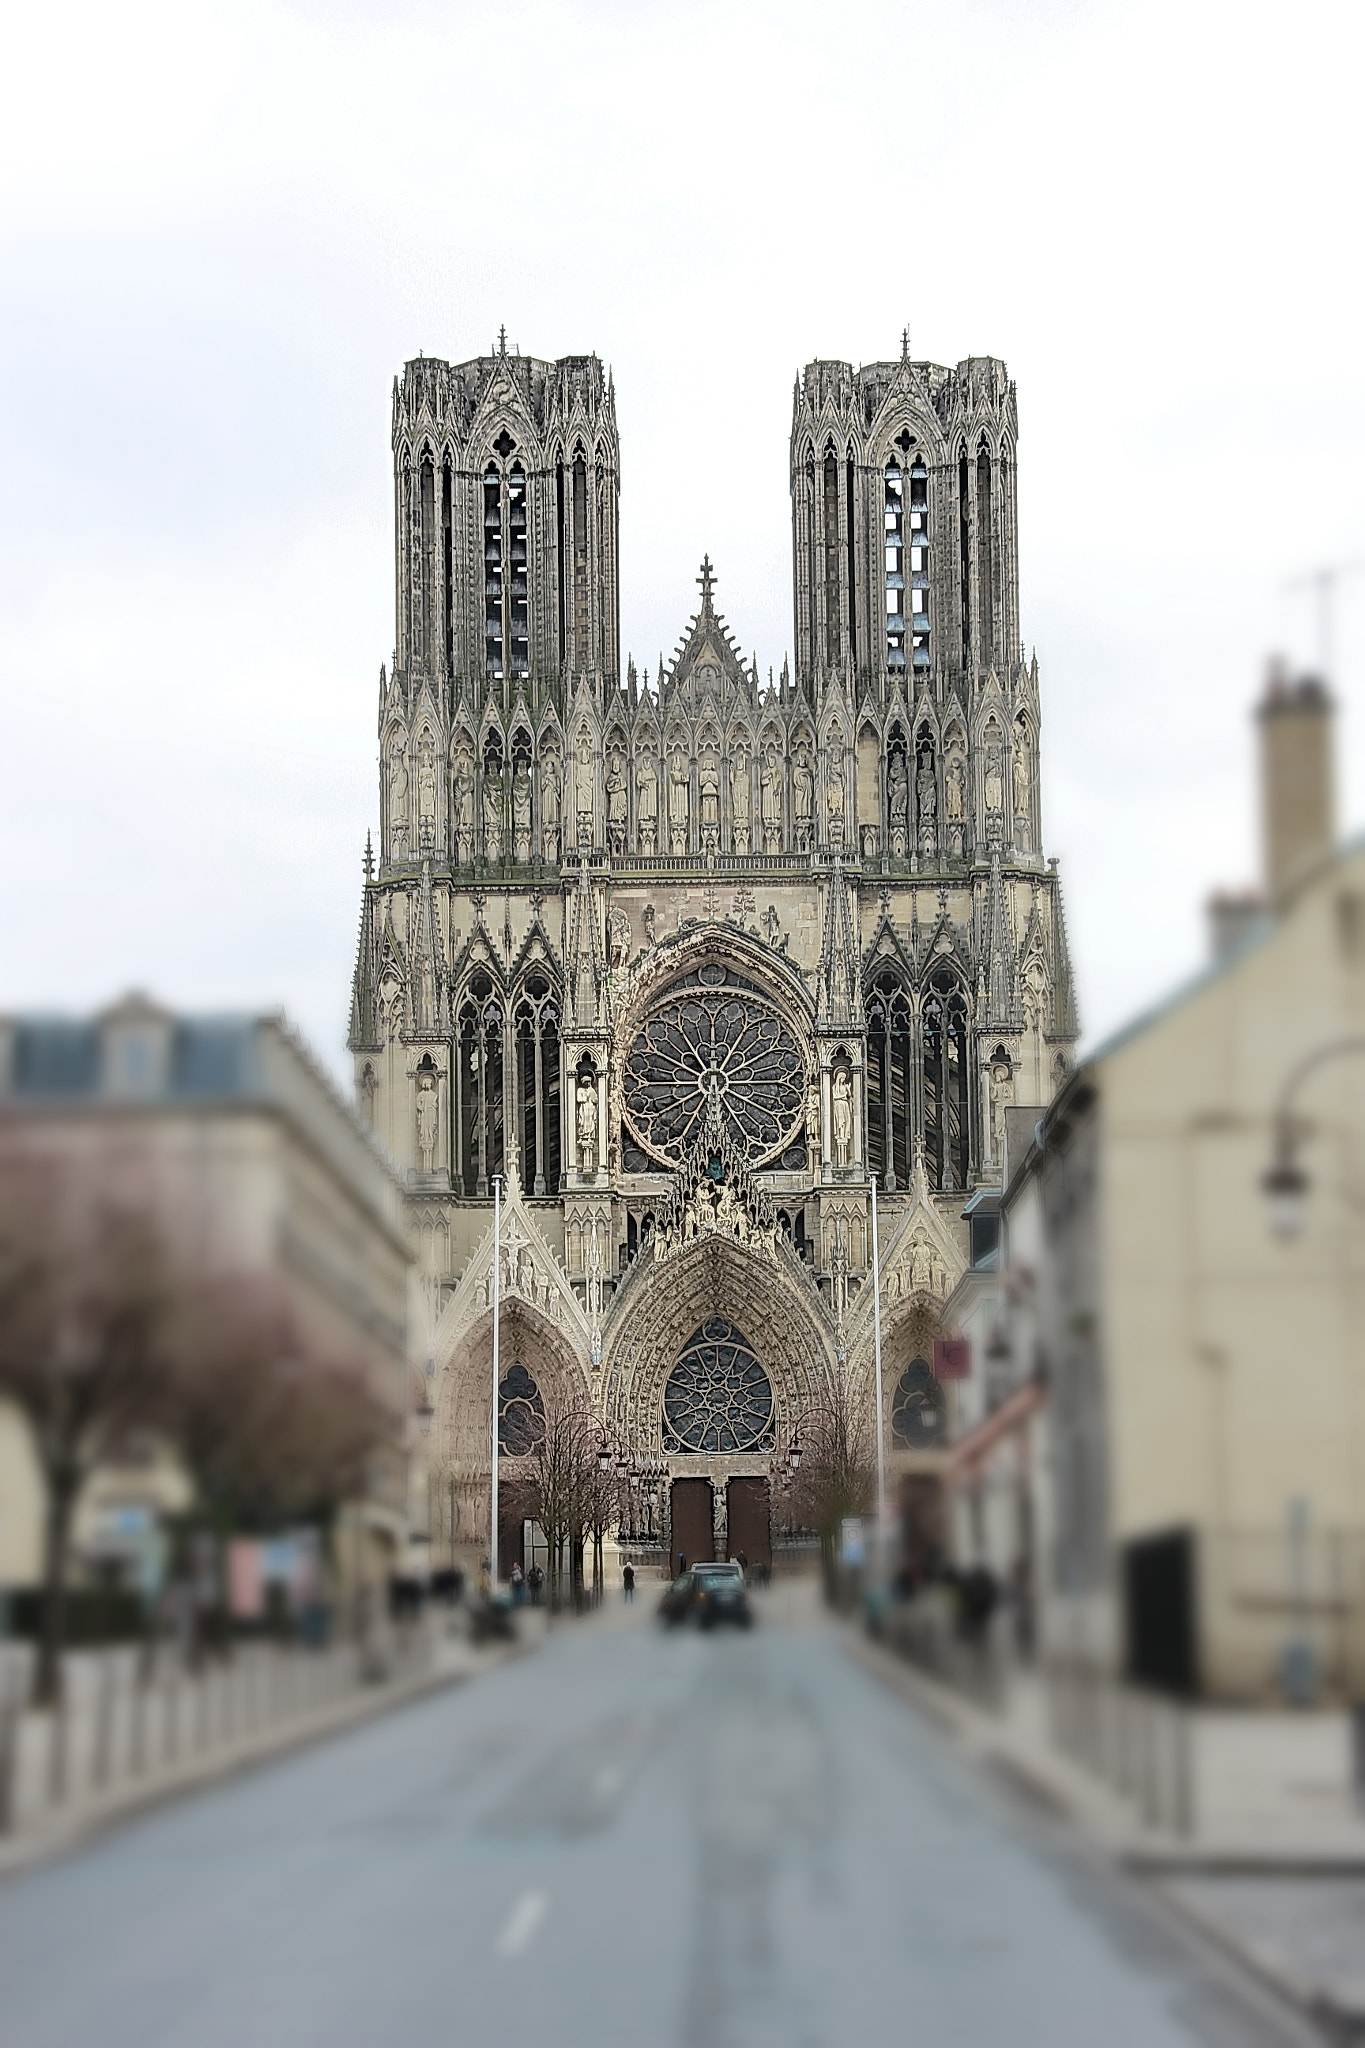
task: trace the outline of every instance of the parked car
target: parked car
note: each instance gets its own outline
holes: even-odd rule
[[[753,1624],[743,1569],[737,1561],[717,1561],[698,1564],[679,1576],[666,1591],[660,1603],[661,1620],[672,1626],[692,1619],[704,1630],[723,1622],[731,1622],[746,1628]]]

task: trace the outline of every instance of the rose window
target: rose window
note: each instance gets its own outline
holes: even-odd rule
[[[646,1171],[651,1161],[673,1166],[683,1158],[701,1126],[713,1080],[730,1137],[751,1164],[773,1164],[791,1170],[805,1167],[804,1117],[805,1063],[794,1035],[776,1006],[758,988],[714,963],[669,989],[646,1019],[631,1048],[623,1070],[627,1170]]]
[[[713,1316],[697,1331],[682,1352],[665,1385],[663,1400],[665,1448],[674,1452],[713,1453],[743,1452],[772,1443],[773,1397],[770,1381],[744,1337],[725,1319]]]

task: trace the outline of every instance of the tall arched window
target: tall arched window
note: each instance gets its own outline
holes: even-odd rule
[[[516,1007],[516,1033],[523,1187],[537,1195],[555,1194],[559,1188],[561,1169],[560,1011],[558,999],[546,976],[532,975]]]
[[[906,668],[905,590],[906,586],[906,517],[903,474],[898,459],[893,455],[884,468],[886,663],[888,670],[899,671]]]
[[[527,565],[527,489],[525,473],[518,462],[513,467],[508,477],[509,631],[509,670],[514,679],[529,676],[529,631]]]
[[[839,490],[838,463],[832,446],[826,450],[823,468],[823,534],[826,642],[826,658],[831,666],[837,664],[839,657],[840,597]]]
[[[909,469],[908,545],[910,594],[906,608],[912,645],[911,662],[916,671],[926,671],[931,667],[929,602],[930,580],[930,545],[927,495],[928,473],[923,460],[917,455]]]
[[[978,451],[976,500],[977,528],[978,657],[981,667],[989,667],[994,655],[994,572],[992,470],[990,451],[983,441]]]
[[[503,671],[503,589],[504,567],[502,526],[501,481],[496,467],[491,463],[485,471],[484,486],[485,637],[485,669],[490,677],[501,678]]]
[[[925,1164],[932,1188],[944,1191],[962,1190],[967,1186],[970,1149],[970,1098],[968,1005],[961,984],[952,972],[943,968],[933,975],[922,1002],[922,1080]]]
[[[912,1101],[913,1047],[913,1019],[908,993],[898,976],[889,972],[880,976],[867,996],[866,1010],[868,1033],[868,1162],[884,1191],[908,1186],[913,1158]]]
[[[485,1196],[491,1193],[491,1177],[504,1171],[504,1099],[503,1076],[504,1016],[501,1002],[487,976],[477,976],[460,1008],[457,1073],[457,1117],[460,1134],[457,1193]]]

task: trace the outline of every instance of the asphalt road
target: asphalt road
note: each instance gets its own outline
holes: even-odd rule
[[[530,2048],[770,2048],[997,2048],[1268,2048],[1309,2039],[1165,1922],[1143,1894],[1074,1848],[1000,1786],[974,1779],[944,1739],[845,1653],[839,1634],[777,1591],[752,1637],[661,1636],[640,1610],[558,1630],[538,1652],[317,1748],[151,1815],[54,1864],[0,1884],[0,2048]]]

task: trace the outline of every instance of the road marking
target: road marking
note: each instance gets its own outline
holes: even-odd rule
[[[544,1915],[548,1902],[544,1892],[532,1891],[524,1894],[515,1905],[502,1931],[497,1944],[497,1953],[509,1956],[517,1954],[527,1945]]]

